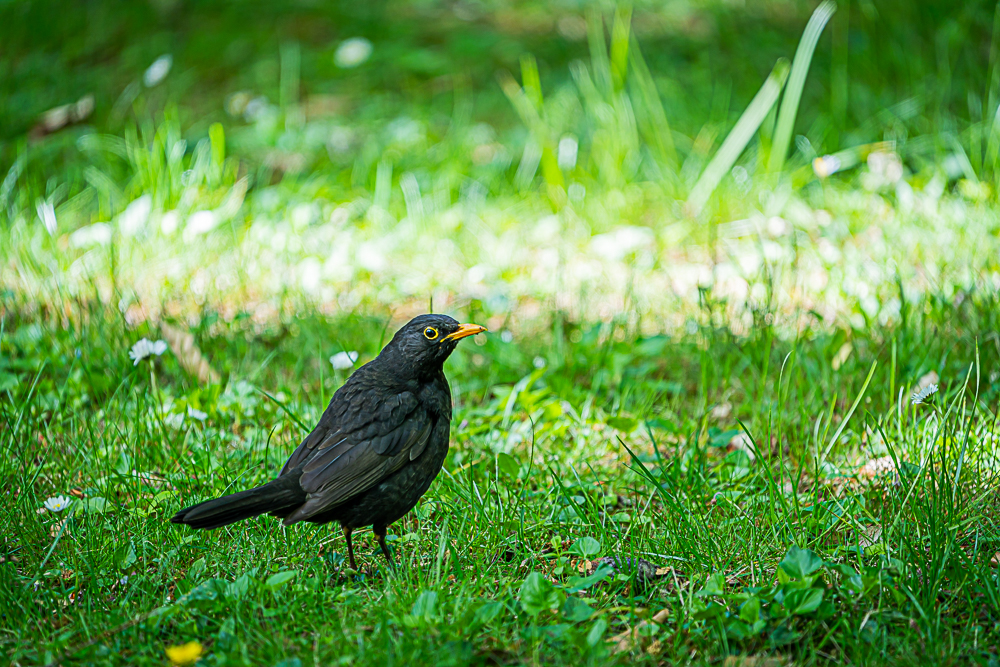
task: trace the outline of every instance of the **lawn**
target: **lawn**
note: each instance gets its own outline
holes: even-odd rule
[[[999,402],[1000,395],[999,25],[988,3],[901,2],[637,3],[629,6],[488,2],[323,5],[277,2],[255,11],[226,2],[160,2],[146,4],[11,2],[1,5],[0,124],[0,479],[0,652],[12,665],[661,664],[996,664],[1000,658]],[[461,344],[446,366],[456,409],[445,467],[418,506],[389,530],[398,568],[388,569],[370,530],[354,533],[360,571],[349,570],[340,529],[258,518],[206,533],[168,522],[182,506],[271,480],[355,366],[370,360],[408,317],[432,309],[491,329]]]

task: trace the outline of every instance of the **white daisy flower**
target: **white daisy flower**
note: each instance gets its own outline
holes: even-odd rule
[[[571,170],[576,166],[578,153],[578,141],[573,135],[565,135],[560,140],[558,145],[557,160],[559,168],[565,171]]]
[[[46,509],[52,512],[61,512],[70,506],[73,501],[71,498],[60,495],[58,496],[50,497],[45,501],[44,506]]]
[[[184,413],[170,413],[164,417],[164,423],[171,428],[178,429],[183,425],[185,417]]]
[[[36,206],[36,210],[39,217],[42,221],[46,229],[50,236],[55,235],[57,228],[57,220],[52,202],[39,202]]]
[[[153,343],[144,337],[132,346],[129,355],[134,361],[134,365],[138,365],[142,360],[152,356],[161,356],[167,349],[167,343],[161,339]]]
[[[911,403],[914,405],[918,405],[926,402],[928,398],[937,392],[939,388],[936,383],[930,383],[925,387],[913,393],[911,397]]]
[[[173,58],[171,54],[165,54],[155,60],[144,73],[143,78],[144,85],[148,88],[153,87],[162,82],[169,73],[172,67]]]
[[[85,248],[91,246],[106,246],[111,242],[113,234],[111,226],[106,223],[99,222],[82,227],[74,231],[69,238],[70,247],[81,248]]]
[[[842,166],[842,161],[837,155],[826,155],[814,159],[812,164],[814,172],[819,178],[826,178],[841,170]]]
[[[370,41],[362,37],[355,37],[343,41],[338,47],[334,56],[334,60],[337,66],[343,68],[352,68],[362,64],[369,59],[373,51],[373,46]]]
[[[359,353],[356,351],[342,351],[330,357],[329,361],[335,370],[345,370],[353,367],[359,357]]]

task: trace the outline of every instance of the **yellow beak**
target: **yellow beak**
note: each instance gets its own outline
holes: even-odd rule
[[[444,337],[442,340],[457,340],[489,330],[485,327],[477,324],[469,323],[464,324],[460,324],[458,330]]]

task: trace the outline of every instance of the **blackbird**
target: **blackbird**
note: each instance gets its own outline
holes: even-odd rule
[[[354,528],[371,525],[383,553],[391,565],[393,560],[385,541],[388,526],[412,509],[440,471],[449,446],[452,407],[450,391],[442,366],[461,339],[487,330],[478,324],[461,324],[447,315],[427,314],[416,317],[401,328],[375,359],[359,368],[334,395],[318,423],[293,452],[276,479],[258,487],[194,505],[178,512],[170,521],[200,529],[213,529],[265,513],[282,518],[285,526],[304,521],[321,524],[338,520],[345,535],[350,566],[357,570],[351,539]]]

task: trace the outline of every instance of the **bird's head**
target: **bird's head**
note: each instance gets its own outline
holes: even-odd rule
[[[416,374],[430,373],[439,370],[447,358],[454,350],[460,339],[488,330],[484,326],[473,324],[461,324],[453,318],[443,314],[424,314],[416,317],[399,329],[380,356],[388,354],[392,362],[410,369]]]

